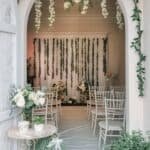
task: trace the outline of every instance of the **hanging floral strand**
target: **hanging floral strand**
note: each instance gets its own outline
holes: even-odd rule
[[[83,15],[87,14],[90,2],[89,0],[82,0],[81,4],[82,2],[81,6],[82,4],[81,13]]]
[[[118,2],[116,2],[116,19],[118,27],[118,28],[122,30],[124,27],[124,21],[122,11]]]
[[[108,17],[109,13],[107,9],[107,0],[102,0],[101,3],[102,14],[105,19]]]
[[[50,27],[54,24],[55,20],[55,14],[56,16],[55,7],[55,1],[54,0],[50,0],[49,9],[49,15],[48,19],[49,21],[49,27]]]
[[[41,23],[41,18],[42,14],[41,10],[42,4],[41,0],[36,0],[35,3],[35,29],[36,33],[38,33],[40,29]]]

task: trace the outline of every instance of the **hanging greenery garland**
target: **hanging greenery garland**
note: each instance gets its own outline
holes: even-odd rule
[[[48,40],[44,39],[44,80],[46,80],[47,74],[47,64],[46,66],[47,60],[47,41]]]
[[[49,39],[47,39],[47,75],[51,75],[50,74],[49,61]]]
[[[81,63],[82,67],[82,79],[83,77],[83,40],[82,38],[82,42],[81,45],[82,43],[81,48],[81,59],[82,65]]]
[[[74,66],[73,62],[74,64],[74,59],[73,46],[73,39],[71,39],[71,87],[72,89],[73,81],[73,76]]]
[[[94,87],[94,53],[95,45],[94,47],[95,38],[93,38],[92,45],[92,84]]]
[[[34,50],[33,54],[34,62],[34,76],[36,79],[36,39],[37,41],[36,37],[33,41]]]
[[[97,37],[97,55],[96,58],[97,62],[96,66],[97,64],[96,69],[97,73],[96,71],[97,75],[97,78],[96,76],[97,82],[97,86],[99,86],[98,75],[99,77],[99,69],[98,65],[99,59],[99,39]]]
[[[67,84],[68,78],[68,39],[66,39],[66,96],[68,93],[67,88],[68,82]]]
[[[90,59],[90,39],[88,39],[88,56],[86,57],[88,57],[87,61],[88,69],[88,82],[90,79],[90,72],[89,69],[90,71],[89,66],[90,61],[89,63]]]
[[[39,79],[41,75],[41,40],[39,38],[39,48],[38,46],[39,53],[38,51],[39,57]]]
[[[146,57],[143,53],[141,49],[141,43],[143,31],[141,25],[141,13],[142,13],[139,7],[139,0],[133,0],[134,6],[133,12],[132,19],[136,24],[136,29],[137,35],[133,40],[131,44],[131,47],[134,48],[134,49],[137,53],[139,57],[139,59],[137,63],[137,67],[136,72],[137,72],[138,84],[139,96],[144,96],[144,91],[145,75],[145,65]]]
[[[59,41],[57,37],[56,42],[57,56],[59,52]],[[58,75],[58,55],[56,58],[56,75]]]
[[[55,49],[55,39],[53,38],[52,51],[52,79],[54,79],[54,61]]]
[[[62,81],[62,39],[60,39],[60,78]]]
[[[80,41],[78,37],[77,41],[77,45],[78,53],[78,57],[77,55],[78,59],[77,65],[78,67],[77,73],[78,75],[78,83],[79,81],[79,70],[80,72],[79,67],[79,63],[80,65],[79,60],[79,41]]]
[[[108,39],[107,38],[103,38],[103,71],[105,75],[107,72],[107,43]]]
[[[87,73],[87,68],[86,55],[86,38],[84,38],[84,53],[85,57],[84,61],[85,65],[84,64],[85,74],[85,80],[87,80],[87,76],[86,71]]]

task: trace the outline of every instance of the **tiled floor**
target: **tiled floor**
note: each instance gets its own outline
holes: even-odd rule
[[[60,124],[60,138],[63,139],[66,150],[97,150],[97,137],[95,136],[93,136],[92,131],[91,131],[89,122],[87,119],[86,107],[80,107],[78,106],[70,107],[67,106],[62,108],[62,114]]]

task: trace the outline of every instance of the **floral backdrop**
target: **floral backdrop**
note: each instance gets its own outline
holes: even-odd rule
[[[48,86],[53,84],[61,80],[63,81],[66,87],[66,94],[69,98],[73,98],[75,99],[79,98],[79,93],[80,93],[77,89],[79,83],[83,80],[87,82],[91,85],[99,85],[104,83],[104,76],[108,68],[107,64],[108,60],[108,40],[107,36],[96,35],[86,36],[66,36],[60,37],[51,37],[41,38],[39,37],[35,38],[33,42],[34,46],[34,50],[31,58],[28,59],[28,82],[32,83],[34,87],[41,86]]]

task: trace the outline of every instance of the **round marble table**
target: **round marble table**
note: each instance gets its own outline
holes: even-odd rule
[[[45,125],[43,130],[39,132],[37,132],[32,128],[30,128],[27,132],[23,133],[22,134],[19,130],[19,128],[15,127],[17,128],[12,128],[8,130],[8,137],[14,139],[18,140],[33,141],[34,145],[34,149],[35,147],[35,140],[42,139],[40,138],[45,138],[53,135],[57,133],[57,128],[55,126],[51,125]]]

